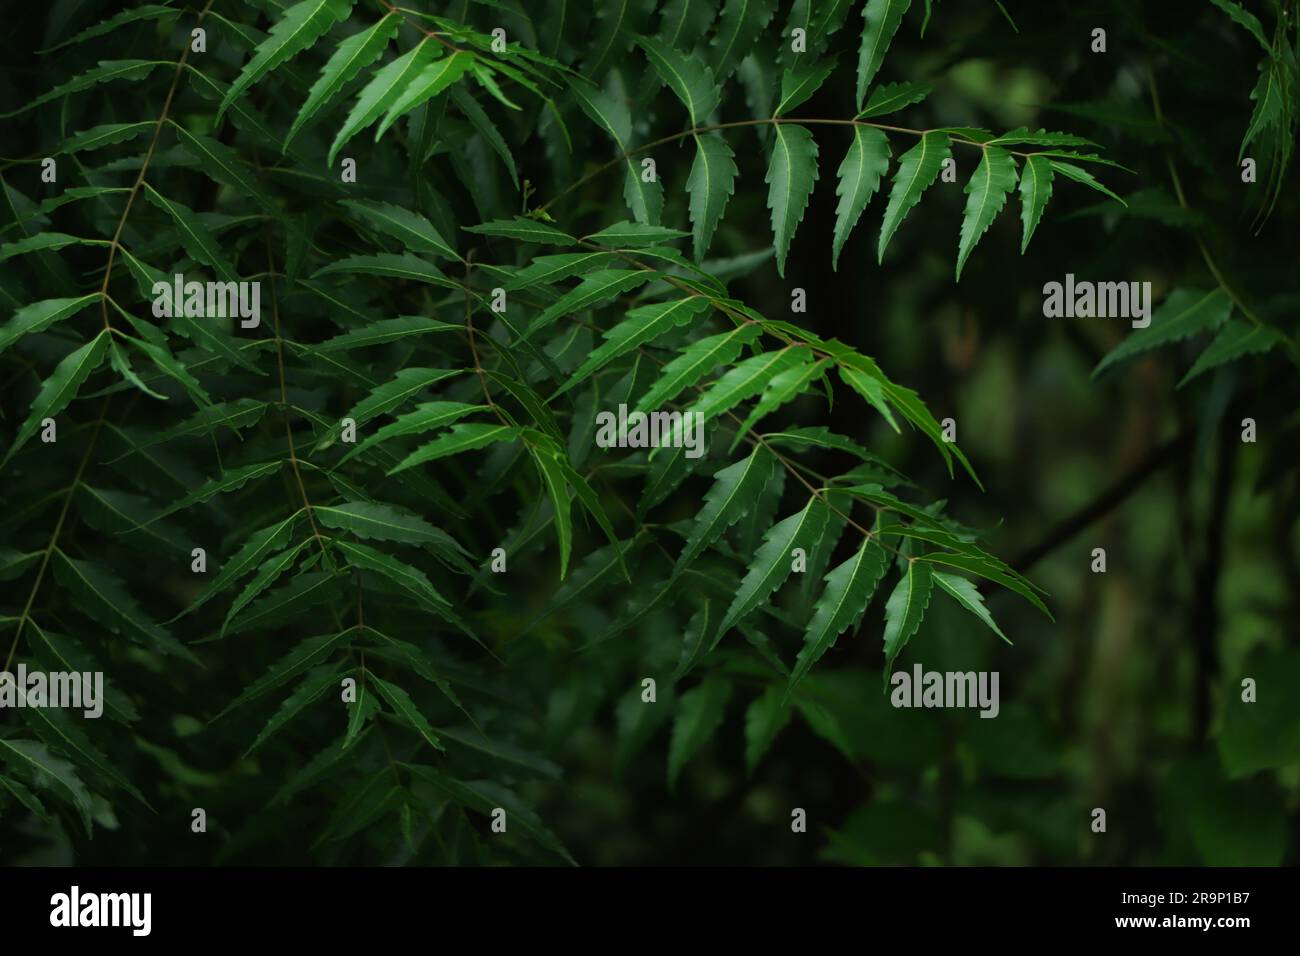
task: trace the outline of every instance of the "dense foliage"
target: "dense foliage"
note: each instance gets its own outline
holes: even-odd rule
[[[1293,851],[1300,757],[1299,654],[1286,625],[1297,611],[1296,204],[1286,177],[1300,117],[1296,3],[1207,1],[1173,24],[1160,4],[1033,5],[923,0],[609,0],[581,3],[210,0],[205,4],[57,4],[1,41],[20,68],[7,78],[0,258],[2,412],[0,667],[105,672],[105,716],[30,707],[0,714],[0,854],[6,862],[631,863],[687,860],[777,862],[1278,862]],[[897,709],[883,691],[893,670],[915,664],[1002,673],[1001,714]],[[1069,275],[1155,287],[1151,322],[1043,316],[1043,285]],[[693,456],[686,423],[662,449],[598,440],[607,412],[700,413],[707,451]],[[1178,473],[1124,525],[1097,521],[1172,465]],[[250,284],[221,314],[187,282]]]

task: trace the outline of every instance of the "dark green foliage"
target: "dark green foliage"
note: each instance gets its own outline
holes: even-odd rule
[[[940,376],[909,371],[917,349],[938,352],[925,306],[915,307],[912,355],[861,329],[886,303],[878,264],[942,257],[919,281],[945,290],[1059,232],[1057,250],[1086,225],[1062,221],[1055,204],[1120,222],[1144,214],[1137,181],[1099,145],[1143,129],[1153,141],[1191,134],[1141,101],[1074,103],[1067,118],[1091,137],[1038,130],[981,110],[945,81],[943,64],[923,52],[958,4],[605,1],[591,18],[564,4],[390,4],[329,0],[216,0],[201,7],[153,6],[69,24],[52,10],[39,74],[9,82],[0,223],[0,374],[4,375],[0,637],[4,661],[105,671],[108,720],[0,714],[0,843],[19,860],[354,863],[643,862],[653,846],[651,807],[667,793],[738,787],[789,734],[850,775],[876,767],[879,794],[855,815],[818,813],[809,854],[850,862],[984,861],[997,844],[960,858],[927,809],[901,823],[917,840],[891,853],[877,837],[937,764],[948,795],[961,775],[952,727],[932,714],[891,710],[880,683],[919,646],[949,655],[938,631],[962,633],[970,658],[996,671],[1052,624],[1052,601],[966,521],[1036,522],[1003,497],[1006,480],[944,434],[953,401]],[[1119,342],[1095,371],[1180,343],[1198,343],[1182,381],[1221,413],[1232,397],[1223,373],[1255,356],[1293,378],[1295,296],[1250,309],[1201,247],[1212,276],[1191,265],[1145,329]],[[1264,49],[1241,150],[1261,153],[1260,221],[1289,214],[1283,184],[1297,125],[1295,31],[1220,1],[1197,28],[1223,38],[1233,22]],[[597,446],[598,413],[619,408],[703,414],[708,452]],[[260,321],[157,313],[155,286],[187,280],[260,283]],[[1242,773],[1296,763],[1295,735],[1261,744],[1241,716],[1224,716],[1223,766]],[[1025,752],[1012,769],[1040,782],[1061,774],[1057,751],[1018,697],[1000,719]],[[970,3],[1000,56],[1038,56],[1031,23],[1010,24],[997,4]],[[606,823],[624,798],[646,831],[630,839],[592,833],[574,806],[590,800]],[[1213,804],[1185,810],[1202,857],[1230,863],[1233,849],[1212,834]],[[1225,782],[1215,761],[1178,768],[1214,804],[1255,784]],[[814,259],[875,296],[867,317],[813,278]],[[962,758],[998,773],[999,731],[976,719]],[[1078,859],[1056,828],[1034,853],[1055,863]],[[967,816],[995,821],[992,790],[971,796]],[[1194,221],[1178,179],[1169,215],[1189,231]],[[1192,162],[1208,162],[1210,139],[1187,144]],[[194,807],[207,810],[208,833],[189,832]],[[944,186],[945,160],[955,160],[962,186]],[[55,183],[40,179],[45,156],[58,158]],[[972,56],[982,41],[953,28]]]

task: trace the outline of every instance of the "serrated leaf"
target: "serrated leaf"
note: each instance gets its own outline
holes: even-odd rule
[[[385,344],[409,337],[460,330],[464,327],[421,316],[401,316],[393,319],[381,320],[337,336],[314,346],[315,351],[328,353]]]
[[[393,708],[395,712],[433,748],[440,751],[445,750],[430,724],[411,699],[407,692],[398,686],[385,681],[372,673],[370,677],[378,694]]]
[[[475,55],[463,50],[456,50],[449,55],[440,58],[425,66],[407,82],[399,95],[392,100],[375,134],[376,141],[404,114],[426,102],[441,93],[462,78],[475,62]]]
[[[1023,255],[1049,201],[1052,193],[1053,172],[1050,161],[1043,157],[1031,154],[1025,160],[1021,175],[1019,192],[1022,209],[1021,217],[1023,226],[1021,251]]]
[[[660,77],[685,106],[693,126],[700,126],[717,107],[720,99],[720,90],[711,69],[697,59],[689,58],[661,41],[650,37],[641,37],[636,41],[642,48],[651,64]]]
[[[813,496],[802,510],[782,520],[767,531],[714,639],[719,640],[733,627],[769,599],[771,594],[792,573],[792,551],[796,548],[811,550],[826,525],[830,509],[818,498]]]
[[[97,292],[78,297],[48,299],[30,304],[16,311],[12,318],[0,331],[0,353],[2,353],[21,337],[43,331],[56,323],[77,315],[91,302],[99,300],[101,294]]]
[[[0,114],[0,118],[7,118],[21,114],[67,94],[87,89],[97,84],[119,80],[136,81],[144,79],[157,67],[172,64],[164,60],[132,60],[100,61],[97,66],[86,71],[52,90],[33,99],[18,109]]]
[[[819,175],[817,165],[818,148],[810,132],[804,127],[780,122],[776,127],[771,156],[765,180],[769,187],[767,204],[770,210],[779,276],[784,276],[784,266],[791,241],[802,217]]]
[[[563,394],[615,359],[691,321],[708,308],[708,302],[701,297],[692,296],[686,298],[634,308],[628,312],[625,320],[604,333],[605,341],[591,353],[579,368],[555,394]]]
[[[1071,179],[1089,186],[1091,188],[1102,193],[1119,202],[1123,205],[1128,205],[1125,201],[1093,177],[1092,174],[1081,168],[1052,158],[1050,164],[1052,170]]]
[[[730,369],[707,389],[695,403],[690,406],[690,410],[703,416],[706,421],[724,413],[740,402],[762,391],[774,377],[804,363],[809,352],[800,348],[788,347],[780,350],[762,353],[744,360]]]
[[[437,44],[426,36],[414,47],[377,71],[358,96],[357,100],[344,123],[337,133],[328,153],[327,164],[332,168],[339,152],[358,132],[375,122],[402,92],[409,81],[438,56]]]
[[[312,278],[338,274],[350,274],[373,275],[409,281],[422,282],[458,291],[462,290],[462,286],[450,278],[435,266],[409,253],[398,254],[380,253],[381,254],[352,256],[326,265],[313,274]]]
[[[891,113],[910,105],[923,102],[933,89],[927,84],[901,82],[881,85],[873,88],[866,102],[857,115],[858,120]]]
[[[535,318],[530,324],[526,334],[531,337],[563,316],[601,304],[642,285],[657,275],[652,269],[601,269],[583,276],[579,284],[567,292]]]
[[[984,604],[983,597],[972,582],[959,576],[937,571],[933,573],[933,581],[1010,645],[1011,642],[999,628]]]
[[[956,268],[956,278],[959,282],[963,266],[981,237],[1004,206],[1008,194],[1016,186],[1017,176],[1015,161],[1009,152],[994,146],[986,146],[982,151],[982,157],[964,190],[967,196],[960,233],[959,247]]]
[[[804,636],[804,646],[799,652],[796,665],[789,681],[787,693],[797,685],[844,631],[857,626],[889,565],[889,556],[874,539],[865,538],[855,555],[825,575],[826,586],[817,604]]]
[[[339,668],[337,664],[319,668],[308,674],[305,678],[281,704],[244,753],[244,757],[248,757],[308,706],[328,691],[339,686]]]
[[[856,102],[860,111],[863,107],[866,91],[883,63],[885,56],[905,13],[910,6],[912,0],[868,0],[863,9],[864,27],[860,46],[856,85]]]
[[[938,177],[944,161],[951,156],[950,138],[943,132],[931,131],[924,133],[917,145],[901,156],[899,167],[893,178],[891,191],[882,224],[878,246],[878,262],[883,262],[883,253],[891,238],[908,213],[919,201],[923,193]]]
[[[417,602],[438,613],[449,606],[449,602],[435,589],[423,572],[374,548],[354,542],[336,541],[333,545],[344,554],[353,566],[379,574],[413,597]]]
[[[138,136],[146,130],[156,128],[156,123],[149,121],[142,122],[103,124],[77,133],[66,139],[60,147],[60,152],[67,155],[88,151],[123,142]]]
[[[663,367],[659,378],[638,403],[635,410],[644,412],[658,407],[674,398],[684,389],[693,385],[715,368],[734,361],[744,346],[758,339],[762,330],[756,325],[742,325],[726,332],[704,338],[688,345],[679,356]]]
[[[347,453],[339,464],[346,462],[356,455],[361,454],[394,437],[413,434],[418,434],[451,424],[471,413],[488,410],[488,406],[454,402],[429,402],[420,404],[411,412],[400,416],[393,422],[385,426]]]
[[[725,81],[752,50],[757,40],[776,12],[777,0],[726,0],[719,17],[718,26],[711,48],[711,65],[719,81]]]
[[[673,569],[673,578],[677,577],[708,547],[721,537],[723,533],[753,508],[761,492],[771,479],[775,463],[773,456],[763,445],[757,445],[751,454],[744,459],[714,473],[714,483],[704,497],[704,503],[694,521],[686,543]]]
[[[764,389],[759,401],[737,431],[731,445],[732,451],[754,425],[786,403],[795,400],[810,390],[811,384],[824,375],[828,367],[832,364],[830,359],[826,358],[813,362],[802,362],[773,376]]]
[[[819,89],[836,67],[836,61],[832,59],[804,67],[793,69],[787,69],[783,72],[780,98],[773,114],[774,118],[783,116],[812,97]]]
[[[1179,389],[1205,372],[1249,354],[1263,353],[1286,340],[1284,335],[1275,329],[1238,320],[1230,320],[1219,332],[1214,340],[1198,358],[1192,367],[1178,384]]]
[[[907,642],[918,630],[929,602],[933,587],[933,573],[929,565],[916,560],[909,560],[905,570],[886,603],[885,615],[884,647],[886,660],[884,674],[886,687],[894,660]]]
[[[577,244],[577,239],[560,230],[533,219],[518,217],[512,220],[498,220],[474,226],[463,227],[466,232],[514,239],[524,242],[553,245],[568,246]]]
[[[229,106],[246,90],[278,66],[299,53],[309,48],[336,23],[347,19],[356,0],[305,0],[286,9],[283,16],[272,26],[268,36],[257,48],[220,103],[216,115],[219,122]]]
[[[560,580],[563,581],[566,575],[571,553],[573,532],[570,499],[568,493],[565,474],[558,461],[552,456],[543,453],[530,444],[529,449],[537,468],[540,478],[552,504],[553,520],[560,553]]]
[[[223,281],[238,282],[238,276],[221,251],[221,247],[196,213],[185,205],[162,196],[146,182],[144,187],[147,198],[171,217],[175,223],[185,250],[193,258],[213,268]]]
[[[642,223],[625,221],[610,226],[584,237],[584,241],[592,242],[612,248],[632,248],[653,247],[685,237],[688,233],[670,228]]]
[[[54,756],[44,744],[33,741],[0,738],[0,759],[7,764],[33,776],[37,788],[52,789],[78,811],[89,837],[92,828],[90,794],[78,776],[72,764]]]
[[[56,416],[72,402],[81,386],[102,361],[107,351],[110,334],[105,330],[98,333],[93,339],[63,358],[43,383],[30,408],[30,412],[0,464],[0,468],[11,459],[37,431],[45,418]]]
[[[268,526],[252,534],[230,559],[222,563],[220,571],[190,604],[171,620],[176,620],[201,606],[258,565],[271,553],[282,548],[287,544],[298,516],[294,514],[280,522]]]
[[[327,506],[317,505],[311,510],[324,526],[348,531],[362,538],[394,541],[412,544],[434,544],[442,546],[454,546],[454,542],[446,532],[430,524],[417,514],[406,509],[380,502],[346,502],[342,504]]]
[[[693,253],[698,262],[709,249],[716,228],[733,193],[738,170],[732,149],[721,134],[713,132],[694,136],[697,151],[685,186],[690,197],[689,210],[693,232]]]
[[[839,256],[844,244],[866,205],[878,189],[881,179],[888,169],[891,153],[887,137],[878,129],[858,125],[853,128],[853,140],[837,172],[838,178],[836,193],[839,198],[832,250],[832,268],[836,271]]]
[[[513,441],[519,437],[521,428],[500,424],[474,423],[462,423],[455,426],[445,435],[415,450],[386,473],[390,475],[399,473],[417,465],[480,448],[499,441]]]
[[[326,63],[294,120],[285,138],[283,150],[287,150],[289,144],[303,127],[321,110],[327,107],[349,82],[381,56],[391,40],[397,33],[401,20],[391,11],[368,29],[353,35],[342,41]]]
[[[94,24],[82,30],[75,35],[55,45],[37,52],[44,53],[51,53],[113,31],[125,24],[145,20],[164,19],[179,16],[184,11],[180,8],[151,4],[145,4],[140,6],[124,10],[107,19]]]
[[[384,234],[395,237],[411,252],[431,252],[453,259],[460,258],[456,252],[428,219],[418,213],[390,203],[367,200],[343,200],[340,204],[356,213]]]
[[[625,169],[625,198],[636,221],[656,225],[661,215],[663,203],[663,190],[658,178],[651,182],[644,182],[634,157],[630,155],[632,148],[630,141],[632,130],[631,115],[626,105],[603,90],[583,80],[570,80],[570,87],[581,109],[613,138],[618,157],[623,157]]]
[[[239,696],[220,711],[209,723],[214,723],[234,710],[258,698],[303,672],[321,663],[350,635],[351,629],[336,633],[312,637],[303,641],[274,663],[266,672],[243,691]]]
[[[1096,377],[1106,369],[1133,356],[1165,344],[1183,340],[1199,333],[1216,330],[1228,321],[1232,308],[1232,301],[1220,287],[1207,291],[1192,289],[1175,289],[1153,313],[1148,326],[1132,330],[1117,347],[1110,351],[1094,368],[1091,377]]]

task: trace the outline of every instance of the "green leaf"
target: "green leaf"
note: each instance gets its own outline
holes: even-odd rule
[[[184,11],[180,8],[151,4],[145,4],[138,7],[124,10],[109,18],[87,27],[72,37],[38,52],[43,53],[51,53],[113,31],[125,24],[144,20],[167,19],[179,16]]]
[[[594,242],[612,248],[626,248],[653,247],[685,237],[688,233],[678,230],[641,223],[624,221],[610,226],[584,237],[584,241]]]
[[[312,637],[303,641],[278,660],[259,678],[208,722],[214,723],[233,711],[262,696],[271,690],[287,682],[299,674],[325,661],[351,633],[350,629],[336,633]]]
[[[278,66],[299,53],[309,48],[335,24],[348,18],[355,0],[304,0],[286,9],[282,18],[272,26],[268,36],[256,49],[252,58],[246,65],[229,89],[218,107],[217,117],[218,123],[228,107],[246,90]]]
[[[780,98],[773,113],[773,117],[780,117],[812,97],[834,70],[836,63],[832,58],[821,63],[795,69],[786,69],[783,74]]]
[[[1087,171],[1077,166],[1054,159],[1050,159],[1049,163],[1052,170],[1071,179],[1089,186],[1089,187],[1106,195],[1126,206],[1126,202],[1098,181]]]
[[[902,82],[886,84],[873,88],[865,105],[860,110],[856,118],[863,119],[895,112],[907,106],[924,101],[933,88],[926,84]]]
[[[371,547],[354,542],[336,541],[333,545],[343,553],[352,566],[377,573],[396,585],[422,605],[438,613],[449,607],[449,603],[433,586],[423,572]]]
[[[710,246],[715,230],[734,191],[738,170],[732,149],[721,134],[715,132],[694,136],[696,154],[685,186],[690,197],[689,210],[693,233],[693,252],[697,261],[701,260]]]
[[[775,13],[778,5],[776,0],[726,0],[720,15],[717,31],[712,44],[711,64],[714,72],[720,81],[726,80],[747,56]]]
[[[751,776],[776,737],[793,716],[793,710],[780,686],[773,684],[765,692],[754,700],[746,712],[745,727],[745,759],[747,776]]]
[[[427,388],[445,379],[461,374],[461,370],[421,368],[404,368],[395,373],[393,379],[376,387],[343,417],[353,419],[358,427],[377,416],[391,412]],[[342,427],[341,422],[317,443],[317,450],[322,449],[338,439]]]
[[[858,108],[862,110],[867,90],[883,62],[888,49],[905,13],[910,6],[912,0],[868,0],[862,11],[864,23],[859,55],[856,89],[856,101]]]
[[[1000,629],[985,606],[982,596],[972,582],[959,576],[937,571],[933,573],[934,582],[953,597],[960,604],[984,623],[1008,644],[1012,643]]]
[[[982,151],[982,157],[964,190],[967,197],[961,228],[955,278],[959,281],[963,266],[976,244],[1005,204],[1007,195],[1016,186],[1017,176],[1015,161],[1009,152],[994,146],[987,146]]]
[[[673,727],[668,758],[668,781],[670,789],[674,789],[683,767],[707,742],[721,726],[733,688],[732,682],[716,677],[709,677],[695,688],[681,696],[677,706],[677,712]]]
[[[97,772],[115,783],[147,808],[153,809],[138,789],[97,749],[83,730],[77,725],[73,716],[67,712],[56,708],[29,706],[21,712],[39,736],[55,744],[56,748],[84,764],[94,768]],[[20,695],[25,692],[20,688]]]
[[[313,278],[336,274],[349,274],[372,275],[401,280],[421,282],[459,291],[462,287],[436,267],[409,253],[400,254],[382,253],[381,254],[352,256],[329,264],[314,273]]]
[[[147,198],[171,217],[175,223],[185,250],[191,257],[213,268],[223,281],[238,282],[238,276],[222,254],[220,245],[195,212],[183,204],[165,198],[146,182],[144,187]]]
[[[601,304],[644,284],[657,274],[651,269],[605,269],[595,271],[584,276],[578,285],[566,293],[531,322],[526,333],[530,338],[562,317]]]
[[[1257,17],[1243,8],[1240,4],[1231,0],[1210,0],[1213,4],[1229,16],[1232,20],[1245,29],[1254,37],[1266,53],[1272,53],[1272,48],[1264,32],[1262,25]]]
[[[332,168],[339,152],[358,132],[375,122],[391,105],[415,76],[438,56],[437,43],[426,37],[410,50],[377,71],[358,96],[357,100],[331,145],[326,164]]]
[[[390,203],[367,200],[343,200],[340,204],[354,212],[383,233],[397,238],[409,251],[417,253],[424,252],[435,253],[451,259],[459,259],[458,254],[439,233],[432,223],[418,213]]]
[[[832,250],[832,268],[836,271],[839,256],[843,246],[869,200],[879,188],[881,179],[888,169],[891,153],[887,137],[878,128],[854,126],[853,140],[837,172],[838,182],[836,193],[839,198]]]
[[[370,677],[376,690],[401,718],[425,740],[433,748],[440,751],[445,750],[430,724],[411,699],[405,690],[380,678],[372,673]]]
[[[784,404],[800,397],[808,391],[811,384],[822,377],[831,363],[831,359],[822,359],[816,362],[802,362],[773,376],[765,388],[759,401],[737,431],[731,445],[732,451],[756,423]]]
[[[552,505],[557,540],[560,551],[560,580],[565,579],[570,558],[573,532],[570,499],[568,493],[565,474],[555,457],[543,453],[530,444],[529,449]]]
[[[379,58],[398,31],[401,19],[390,11],[370,28],[355,34],[341,42],[322,70],[292,124],[285,138],[283,150],[287,150],[289,143],[314,116],[333,101],[348,83]]]
[[[1285,337],[1278,330],[1238,320],[1230,320],[1219,332],[1215,339],[1197,359],[1193,366],[1178,384],[1179,388],[1203,373],[1249,354],[1266,352],[1284,341]]]
[[[312,512],[324,526],[346,530],[362,538],[386,540],[415,544],[434,544],[446,546],[453,541],[446,532],[430,524],[417,514],[399,506],[376,502],[346,502],[339,505],[313,507]]]
[[[312,543],[312,539],[308,539],[275,555],[260,565],[256,574],[248,583],[232,603],[222,623],[219,634],[223,636],[242,610],[274,583],[280,575],[293,566],[301,552]]]
[[[435,60],[410,79],[398,96],[393,99],[376,132],[374,140],[378,141],[386,130],[404,114],[433,98],[462,78],[475,62],[474,54],[461,50],[456,50],[449,55]]]
[[[0,113],[0,118],[6,118],[21,114],[67,94],[87,89],[97,84],[119,80],[139,81],[145,78],[157,67],[172,64],[165,60],[132,60],[100,61],[97,66],[79,75],[50,91],[33,99],[18,109],[5,113]]]
[[[791,241],[805,210],[818,176],[817,160],[818,150],[815,140],[806,128],[785,123],[776,124],[774,142],[765,181],[769,185],[768,204],[770,211],[779,274],[783,277],[786,258]]]
[[[44,232],[0,247],[0,262],[31,252],[56,250],[72,245],[109,245],[108,241],[78,237],[56,232]]]
[[[735,360],[744,346],[757,340],[762,330],[756,325],[741,325],[726,332],[704,338],[688,345],[679,356],[663,367],[659,378],[636,405],[636,411],[646,411],[656,408],[673,399],[684,389],[693,385],[711,371]]]
[[[497,127],[475,99],[462,86],[452,86],[449,95],[462,114],[466,116],[479,134],[500,158],[517,190],[519,185],[517,168],[513,154]],[[475,63],[475,70],[479,68],[480,64]]]
[[[429,334],[461,330],[463,326],[420,316],[401,316],[393,319],[381,320],[340,335],[314,346],[315,351],[328,353],[385,344],[412,336],[421,336]]]
[[[730,369],[707,389],[689,409],[703,416],[706,421],[724,413],[743,400],[762,391],[778,375],[803,364],[809,352],[800,348],[788,347],[780,350],[762,353],[744,360]]]
[[[555,394],[562,394],[584,381],[595,372],[620,356],[632,351],[691,321],[708,307],[707,301],[700,297],[692,296],[671,301],[642,306],[629,311],[625,320],[604,333],[606,341],[592,352],[570,379]]]
[[[1050,619],[1054,619],[1040,598],[1034,592],[1034,587],[1008,566],[990,556],[959,553],[935,553],[924,554],[913,563],[926,563],[948,565],[995,582],[1020,595],[1041,611]]]
[[[498,220],[474,226],[464,227],[465,231],[478,234],[508,238],[530,243],[569,246],[577,244],[577,239],[553,227],[532,219],[517,217],[512,220]]]
[[[104,124],[77,133],[65,140],[60,147],[60,152],[66,155],[97,149],[109,145],[117,144],[136,137],[147,130],[156,128],[156,123],[149,121],[142,122]]]
[[[282,703],[243,754],[247,757],[327,691],[339,687],[339,664],[325,666],[314,670],[306,677]]]
[[[653,182],[644,182],[634,156],[630,155],[632,127],[631,115],[626,104],[584,80],[570,79],[570,87],[581,109],[608,133],[613,140],[619,157],[623,158],[625,169],[625,199],[637,222],[656,224],[659,220],[663,204],[663,188],[657,177]]]
[[[81,386],[102,361],[106,353],[110,336],[106,330],[98,333],[92,340],[65,356],[43,383],[30,408],[29,414],[0,464],[1,468],[36,433],[45,418],[57,416],[75,397]]]
[[[770,594],[792,573],[792,553],[795,547],[810,551],[826,526],[829,510],[821,499],[813,496],[802,510],[782,520],[767,531],[715,637],[715,641],[720,640],[729,630],[769,599]]]
[[[398,417],[395,421],[385,426],[347,453],[339,464],[346,462],[356,455],[361,454],[394,437],[425,432],[453,423],[471,413],[488,410],[488,406],[454,402],[440,402],[420,403],[412,412]]]
[[[826,586],[817,604],[804,636],[804,643],[789,681],[787,693],[797,685],[844,631],[857,626],[889,565],[889,556],[874,538],[865,538],[855,555],[825,575]]]
[[[464,452],[481,448],[498,441],[512,441],[518,439],[521,429],[503,424],[463,423],[455,426],[445,435],[420,447],[387,472],[390,476],[415,466]]]
[[[0,331],[0,354],[20,338],[26,335],[43,331],[54,324],[79,314],[91,302],[99,300],[101,294],[97,292],[78,297],[49,299],[33,303],[18,310],[13,317]]]
[[[686,107],[693,127],[701,125],[718,106],[720,98],[720,90],[711,69],[699,60],[685,56],[661,41],[648,37],[642,37],[637,40],[651,64],[660,77]]]
[[[220,571],[190,604],[172,619],[173,621],[192,612],[218,594],[223,593],[226,588],[260,563],[271,553],[282,548],[287,544],[298,516],[294,514],[280,522],[268,526],[252,534],[230,559],[222,563]]]
[[[0,738],[0,760],[32,777],[37,788],[52,790],[78,810],[88,836],[92,831],[90,794],[78,776],[73,765],[54,756],[44,744],[33,741]]]
[[[268,462],[261,462],[223,471],[219,477],[205,483],[197,489],[156,515],[152,520],[157,521],[166,516],[200,502],[205,501],[217,494],[230,492],[242,487],[250,481],[263,477],[279,469],[283,463],[279,460]]]
[[[933,572],[929,565],[916,560],[909,560],[903,574],[886,603],[885,616],[884,647],[886,659],[884,677],[886,688],[894,660],[919,627],[929,602],[933,587]]]
[[[1153,313],[1149,326],[1132,330],[1122,342],[1099,362],[1092,372],[1094,378],[1110,367],[1133,356],[1165,344],[1183,340],[1199,333],[1216,330],[1228,321],[1232,308],[1231,298],[1220,288],[1216,287],[1208,292],[1194,289],[1175,289]]]
[[[950,139],[945,132],[930,131],[925,133],[917,144],[901,156],[899,168],[894,175],[889,199],[882,223],[878,247],[878,262],[883,262],[883,253],[893,235],[908,213],[919,201],[925,190],[937,179],[944,161],[951,156]]]
[[[1023,171],[1021,175],[1019,191],[1022,209],[1021,215],[1023,227],[1021,251],[1022,256],[1041,218],[1044,210],[1052,194],[1053,173],[1050,161],[1040,156],[1031,154],[1025,159]]]
[[[56,548],[54,567],[55,577],[61,585],[73,593],[75,603],[79,603],[93,620],[100,622],[114,633],[125,633],[161,654],[179,657],[196,664],[193,654],[148,617],[122,583],[112,572],[101,565],[70,558],[60,550]]]
[[[754,507],[762,491],[771,479],[775,463],[774,457],[763,445],[757,445],[748,457],[716,472],[714,483],[704,497],[704,504],[695,519],[686,543],[673,569],[673,578],[677,577],[709,546],[721,537],[725,531],[739,520]]]
[[[273,211],[279,211],[275,201],[260,187],[249,173],[244,162],[235,150],[206,136],[194,134],[177,124],[173,124],[182,148],[196,158],[200,167],[213,181],[236,189],[260,204],[263,208]]]

